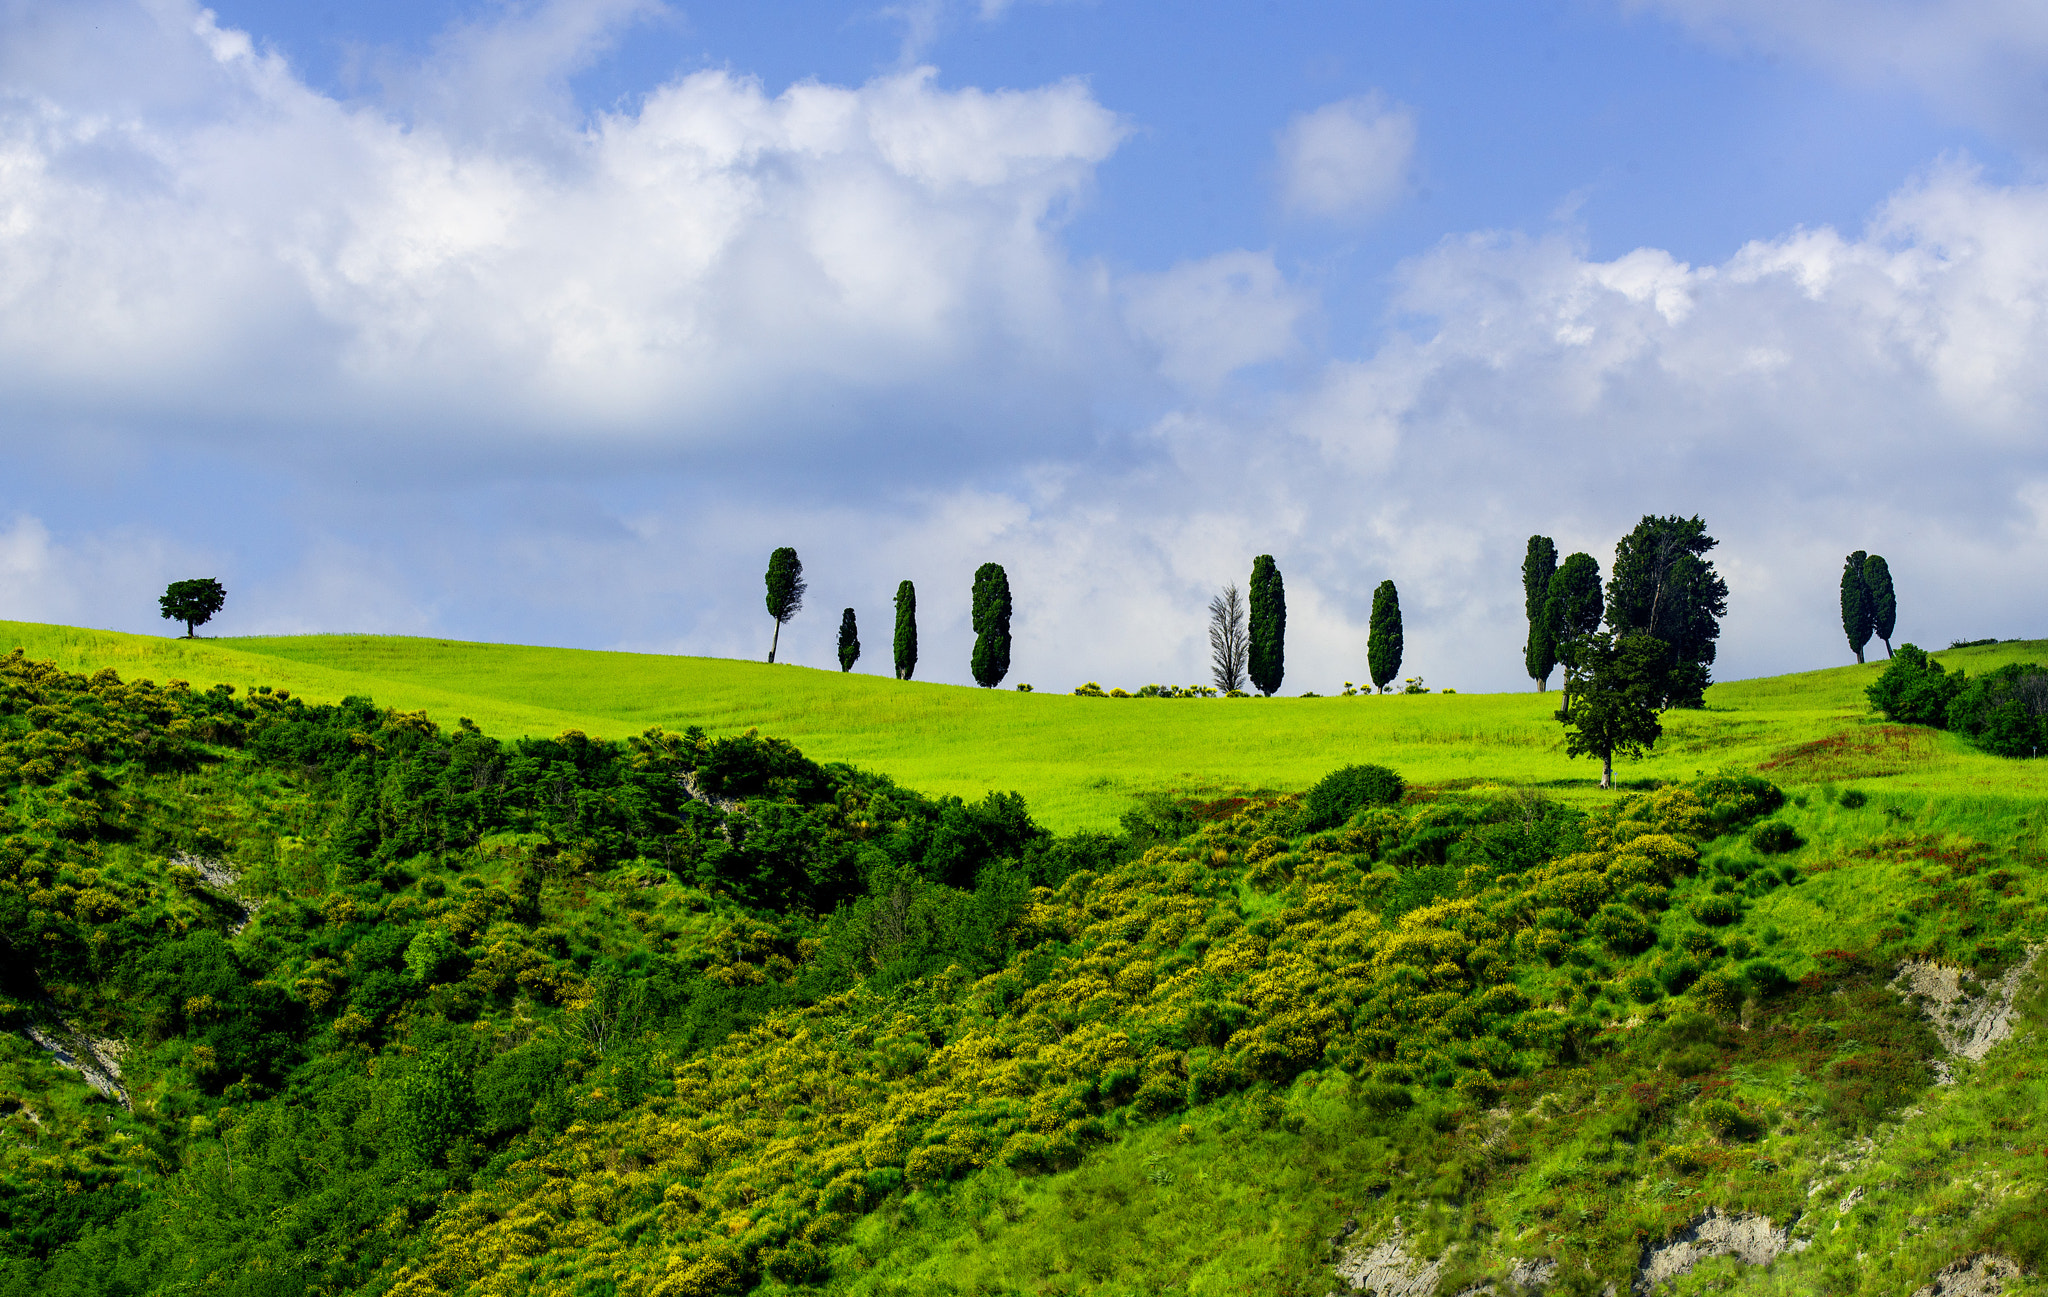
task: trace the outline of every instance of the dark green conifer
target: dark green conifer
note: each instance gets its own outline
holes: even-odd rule
[[[1866,584],[1864,572],[1867,554],[1859,549],[1846,557],[1840,584],[1840,603],[1843,628],[1859,665],[1865,661],[1864,650],[1873,630],[1874,620],[1871,596]]]
[[[780,547],[773,551],[765,577],[767,609],[776,622],[768,662],[774,664],[779,641],[779,632],[782,625],[800,610],[806,586],[802,573],[802,565],[794,548]]]
[[[911,680],[918,654],[915,588],[910,580],[901,581],[895,597],[896,618],[894,640],[894,662],[896,678],[903,680]]]
[[[1711,682],[1710,667],[1715,660],[1720,618],[1726,615],[1727,587],[1705,555],[1717,544],[1700,517],[1669,516],[1646,516],[1618,545],[1606,593],[1607,624],[1618,640],[1646,634],[1666,644],[1673,666],[1666,682],[1665,706],[1704,708],[1704,688]]]
[[[860,653],[855,610],[849,607],[844,610],[839,631],[838,656],[843,672],[850,672]]]
[[[1554,542],[1548,537],[1534,535],[1529,538],[1523,569],[1528,636],[1525,651],[1525,665],[1529,676],[1537,682],[1539,694],[1547,689],[1547,679],[1557,662],[1556,643],[1546,614],[1550,582],[1557,569],[1557,554]]]
[[[1271,696],[1280,688],[1284,677],[1284,650],[1286,615],[1284,584],[1280,571],[1271,555],[1260,555],[1255,559],[1249,583],[1249,612],[1247,674],[1253,686],[1266,696]]]
[[[1886,560],[1881,556],[1872,554],[1867,557],[1863,566],[1864,585],[1869,594],[1873,632],[1885,645],[1888,659],[1893,655],[1889,639],[1895,628],[1896,614],[1896,599],[1891,575]]]
[[[1001,564],[984,563],[975,574],[972,595],[972,622],[976,637],[971,659],[971,670],[977,684],[990,689],[1000,682],[1009,669],[1011,652],[1011,596],[1006,574]]]
[[[1370,617],[1368,639],[1368,668],[1373,685],[1383,693],[1398,674],[1401,666],[1404,636],[1397,590],[1394,583],[1390,579],[1382,581],[1375,590]]]
[[[1563,686],[1564,696],[1558,716],[1561,721],[1569,721],[1577,648],[1598,629],[1604,614],[1604,602],[1599,565],[1590,555],[1580,552],[1568,557],[1552,577],[1543,617],[1559,660],[1566,668]]]

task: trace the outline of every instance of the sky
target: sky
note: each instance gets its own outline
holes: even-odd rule
[[[1363,680],[1372,590],[1393,579],[1406,624],[1403,674],[1464,691],[1526,689],[1520,559],[1532,533],[1610,564],[1614,543],[1647,513],[1704,517],[1730,594],[1716,674],[1724,680],[1848,662],[1836,598],[1845,553],[1884,553],[1899,591],[1898,642],[2048,634],[2048,110],[2048,8],[2033,0],[1560,0],[1136,5],[1112,0],[904,0],[891,4],[656,0],[0,1],[0,617],[169,634],[155,601],[168,580],[214,575],[229,597],[207,634],[374,632],[721,656],[766,656],[763,570],[776,545],[799,549],[810,595],[781,636],[782,660],[832,667],[841,608],[857,610],[867,671],[889,673],[893,592],[917,583],[923,679],[967,682],[973,570],[1002,562],[1016,597],[1012,682],[1044,689],[1206,681],[1206,602],[1271,553],[1288,594],[1287,694]]]

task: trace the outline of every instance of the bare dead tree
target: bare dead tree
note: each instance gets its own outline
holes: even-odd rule
[[[1243,689],[1246,682],[1248,647],[1245,600],[1234,582],[1211,600],[1209,607],[1210,621],[1209,636],[1212,652],[1212,679],[1217,688],[1224,693]]]

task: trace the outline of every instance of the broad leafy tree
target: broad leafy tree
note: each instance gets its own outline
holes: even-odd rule
[[[1864,585],[1869,597],[1873,632],[1885,645],[1888,660],[1892,655],[1890,639],[1895,627],[1897,607],[1895,593],[1887,562],[1882,556],[1872,554],[1866,558],[1863,565]]]
[[[1368,636],[1368,668],[1374,688],[1383,692],[1398,675],[1401,667],[1404,634],[1397,590],[1392,579],[1382,581],[1375,591],[1370,616]]]
[[[1250,579],[1247,672],[1249,680],[1263,695],[1270,696],[1280,688],[1284,677],[1284,650],[1286,615],[1284,585],[1280,571],[1271,555],[1260,555],[1255,560]]]
[[[1209,607],[1209,640],[1212,651],[1212,679],[1217,689],[1226,694],[1242,690],[1247,680],[1247,641],[1245,600],[1238,587],[1233,582],[1211,600]]]
[[[895,598],[894,666],[896,678],[907,681],[912,678],[918,653],[915,588],[911,581],[905,579],[899,585]]]
[[[1606,593],[1607,628],[1619,639],[1645,634],[1662,641],[1669,649],[1673,663],[1666,680],[1665,706],[1703,708],[1705,688],[1710,682],[1721,618],[1726,614],[1727,587],[1705,555],[1717,544],[1700,517],[1646,516],[1618,545]]]
[[[188,638],[192,638],[196,627],[208,621],[224,607],[225,595],[224,587],[215,578],[199,578],[171,582],[160,599],[161,618],[184,622]]]
[[[1530,677],[1537,682],[1539,693],[1546,691],[1548,677],[1557,664],[1556,642],[1547,615],[1550,583],[1557,570],[1557,554],[1554,542],[1548,537],[1534,535],[1529,538],[1523,569],[1523,575],[1528,636],[1525,648],[1525,666]]]
[[[1605,610],[1599,565],[1590,555],[1580,552],[1570,555],[1552,576],[1545,604],[1544,621],[1558,660],[1565,665],[1564,694],[1558,719],[1567,720],[1571,711],[1572,689],[1571,669],[1576,648],[1599,629]]]
[[[1011,594],[1005,571],[998,563],[985,563],[975,573],[972,594],[972,622],[976,637],[971,659],[972,678],[982,687],[993,688],[1008,672],[1011,654]]]
[[[1577,646],[1574,666],[1569,668],[1577,696],[1566,724],[1566,755],[1598,757],[1602,762],[1601,789],[1612,788],[1614,755],[1642,756],[1662,734],[1659,712],[1664,708],[1673,656],[1666,644],[1646,634],[1617,637],[1604,631],[1588,637]]]
[[[776,623],[768,660],[770,664],[774,663],[779,642],[779,632],[782,625],[800,611],[806,588],[801,562],[794,547],[780,547],[773,551],[765,577],[767,609]]]
[[[1865,578],[1866,552],[1858,550],[1846,557],[1840,584],[1840,603],[1843,628],[1859,665],[1865,661],[1865,648],[1874,628],[1873,602]]]
[[[850,672],[860,655],[860,647],[857,628],[855,610],[849,607],[843,611],[838,640],[838,656],[843,672]]]

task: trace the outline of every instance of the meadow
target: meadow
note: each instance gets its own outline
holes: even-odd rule
[[[324,635],[186,640],[0,621],[0,642],[70,669],[184,679],[195,685],[273,686],[318,703],[356,694],[451,725],[465,715],[496,736],[551,737],[568,729],[617,740],[653,727],[730,734],[753,728],[791,741],[818,760],[852,762],[930,794],[974,798],[993,788],[1021,792],[1039,821],[1055,829],[1113,826],[1135,797],[1158,791],[1199,798],[1300,790],[1334,767],[1361,762],[1385,763],[1423,787],[1534,787],[1578,805],[1600,800],[1595,762],[1565,758],[1555,692],[1248,699],[1120,699],[1072,697],[1073,682],[1041,682],[1040,691],[991,690],[745,661],[478,643],[398,636]],[[1882,778],[1888,787],[1999,798],[2036,796],[2042,785],[2033,765],[1980,754],[1954,736],[1882,725],[1862,694],[1884,668],[1881,661],[1712,686],[1705,711],[1666,713],[1664,738],[1645,760],[1617,762],[1617,779],[1636,784],[1731,769],[1758,770],[1786,787]],[[2048,640],[1938,652],[1944,664],[1976,675],[2009,662],[2048,659]]]

